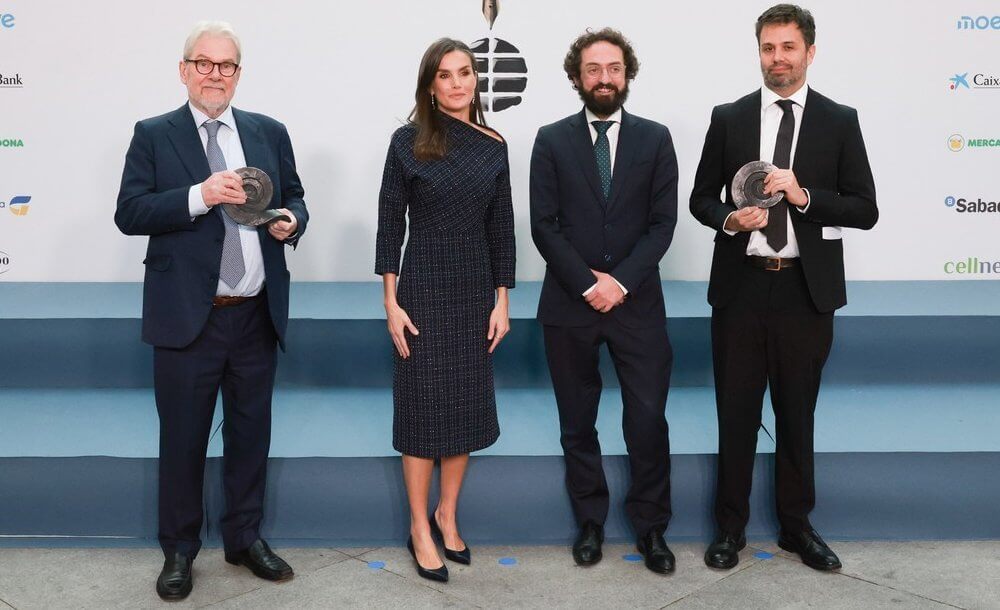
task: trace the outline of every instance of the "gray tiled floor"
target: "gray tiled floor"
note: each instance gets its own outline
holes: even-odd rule
[[[590,568],[576,567],[566,547],[475,547],[472,567],[449,564],[451,582],[442,585],[417,578],[407,551],[401,547],[333,549],[279,549],[296,571],[295,580],[277,585],[254,578],[247,570],[225,564],[218,549],[205,549],[195,563],[195,590],[179,607],[260,608],[715,608],[1000,608],[1000,542],[854,542],[833,544],[845,564],[841,573],[821,574],[807,568],[794,557],[761,540],[742,553],[740,565],[730,572],[710,570],[701,563],[702,544],[671,544],[679,560],[676,574],[658,576],[631,559],[635,549],[626,545],[605,545],[605,560]],[[155,595],[152,585],[163,558],[156,549],[4,549],[0,549],[0,610],[44,608],[151,608],[165,605]],[[515,565],[501,565],[500,558],[515,558]]]

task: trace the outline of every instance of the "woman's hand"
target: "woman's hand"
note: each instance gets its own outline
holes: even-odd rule
[[[487,339],[491,341],[491,345],[488,349],[488,353],[492,354],[503,338],[510,331],[510,325],[508,311],[508,304],[506,298],[498,299],[489,319],[489,329]]]
[[[397,350],[400,356],[405,359],[410,356],[410,352],[404,331],[409,330],[412,335],[419,335],[419,331],[412,322],[406,312],[402,308],[397,305],[386,305],[388,331]]]

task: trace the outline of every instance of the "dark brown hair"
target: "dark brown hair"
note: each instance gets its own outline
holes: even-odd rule
[[[619,47],[623,53],[625,64],[626,78],[629,82],[634,79],[639,69],[640,64],[630,43],[620,31],[606,27],[595,32],[589,29],[572,43],[564,61],[564,70],[576,89],[576,81],[581,77],[581,58],[583,50],[598,42],[604,41]]]
[[[469,109],[469,118],[472,123],[486,127],[478,86],[478,74],[475,55],[464,42],[448,38],[441,38],[430,45],[423,55],[419,69],[415,97],[415,105],[408,119],[418,128],[414,143],[414,154],[416,159],[422,161],[441,159],[446,155],[448,149],[445,124],[440,112],[434,107],[430,90],[444,56],[454,51],[461,51],[469,57],[472,69],[477,78],[477,86],[474,92],[474,102]]]
[[[816,28],[814,19],[809,11],[796,5],[788,4],[778,4],[768,9],[757,18],[756,25],[756,37],[759,45],[762,28],[766,25],[795,23],[802,33],[807,48],[815,43]]]

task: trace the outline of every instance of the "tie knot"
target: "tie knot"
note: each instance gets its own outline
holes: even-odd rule
[[[780,99],[775,102],[783,111],[785,113],[791,112],[795,102],[790,99]]]
[[[605,135],[614,123],[614,121],[600,121],[598,120],[591,123],[595,128],[599,135]]]
[[[203,123],[204,128],[206,129],[207,133],[210,138],[215,138],[220,128],[223,123],[214,120],[210,120]]]

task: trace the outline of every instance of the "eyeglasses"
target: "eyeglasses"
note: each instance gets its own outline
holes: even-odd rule
[[[184,63],[193,63],[198,73],[204,75],[208,75],[212,73],[217,66],[222,77],[232,77],[240,66],[232,62],[215,62],[205,59],[184,59]]]

